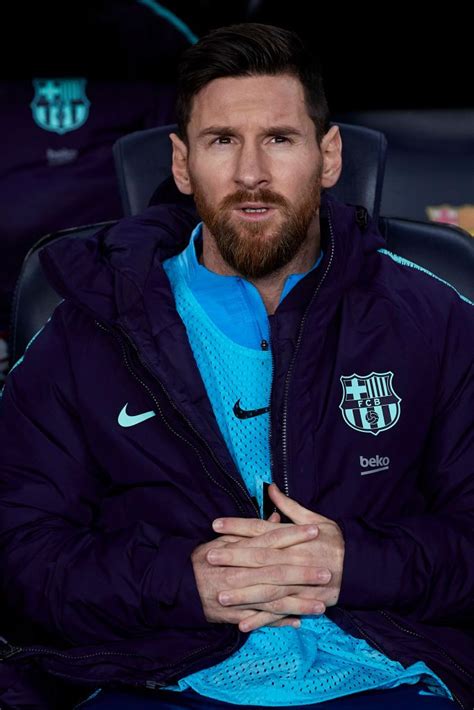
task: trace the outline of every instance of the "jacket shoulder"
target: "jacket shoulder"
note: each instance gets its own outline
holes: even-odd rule
[[[377,252],[382,255],[382,263],[385,261],[393,266],[387,268],[392,271],[394,277],[406,276],[407,280],[415,287],[422,297],[424,292],[431,298],[437,296],[441,302],[456,302],[458,298],[470,306],[474,306],[474,302],[458,291],[454,285],[431,271],[427,268],[406,258],[392,252],[385,248],[377,249]]]
[[[69,389],[73,380],[71,351],[87,347],[94,332],[94,318],[68,299],[62,299],[50,316],[29,341],[23,353],[10,369],[0,396],[7,390],[13,391],[30,399],[33,391],[44,395],[51,394],[51,389],[64,388]]]
[[[396,254],[385,248],[377,249],[378,266],[374,282],[378,292],[388,298],[400,312],[404,316],[431,337],[435,333],[438,339],[451,324],[458,323],[465,331],[466,337],[474,337],[474,303],[468,298],[457,290],[455,286],[423,266]]]

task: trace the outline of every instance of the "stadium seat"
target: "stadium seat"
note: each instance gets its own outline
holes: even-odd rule
[[[440,109],[436,110],[398,111],[393,110],[363,111],[339,114],[342,121],[384,132],[388,142],[386,167],[381,202],[381,214],[392,217],[446,223],[461,227],[474,236],[474,109]]]

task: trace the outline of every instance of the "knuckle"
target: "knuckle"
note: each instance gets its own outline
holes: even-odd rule
[[[267,537],[268,535],[268,542],[270,546],[273,546],[278,544],[280,537],[279,531],[280,530],[276,529],[268,532]]]
[[[270,586],[267,593],[268,599],[268,601],[272,601],[276,600],[280,598],[281,593],[279,588],[275,586]]]
[[[254,525],[255,523],[255,529],[258,534],[262,534],[266,532],[267,528],[266,521],[262,519],[257,519],[259,520],[255,520]]]
[[[270,574],[270,578],[277,584],[281,583],[284,579],[285,571],[284,566],[278,566],[274,565],[269,568]]]
[[[268,558],[268,554],[266,549],[264,548],[256,548],[255,553],[255,559],[257,563],[263,565],[267,562]]]
[[[238,572],[233,569],[229,569],[229,570],[226,569],[223,576],[225,585],[232,588],[238,581]]]
[[[255,586],[252,601],[256,603],[264,603],[272,599],[269,590],[269,586],[265,584],[260,584]]]
[[[281,614],[277,614],[269,613],[269,619],[272,621],[277,621],[275,622],[281,621],[282,617]]]
[[[280,599],[274,599],[268,603],[268,607],[269,611],[275,614],[281,613],[282,607],[282,600]]]
[[[315,568],[311,567],[307,567],[304,572],[304,580],[309,584],[317,584],[319,575],[317,570]]]
[[[269,623],[274,621],[278,619],[279,618],[278,616],[266,611],[261,611],[259,615],[259,624],[260,626],[264,625],[268,625]]]

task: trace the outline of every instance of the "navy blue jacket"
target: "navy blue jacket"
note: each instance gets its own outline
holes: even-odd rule
[[[258,512],[227,449],[208,398],[161,262],[184,249],[198,220],[194,210],[162,203],[89,238],[64,239],[44,249],[40,259],[52,285],[65,298],[7,379],[0,407],[0,586],[8,616],[3,669],[30,657],[52,675],[93,686],[113,683],[153,689],[222,660],[246,642],[236,625],[208,623],[204,617],[190,559],[194,547],[215,537],[210,523],[218,516],[258,516]],[[271,406],[272,479],[297,502],[338,522],[344,534],[346,547],[340,602],[326,613],[338,625],[405,665],[423,659],[446,683],[463,709],[471,708],[474,700],[474,424],[474,309],[454,289],[416,267],[400,263],[383,251],[386,243],[364,211],[324,196],[321,212],[322,263],[295,286],[270,318],[273,371]],[[126,402],[129,415],[153,410],[156,415],[131,428],[120,427],[118,417]]]

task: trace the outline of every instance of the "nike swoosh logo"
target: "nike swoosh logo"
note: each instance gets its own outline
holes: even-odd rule
[[[156,412],[150,411],[136,415],[129,415],[126,411],[128,404],[127,402],[120,413],[118,417],[118,422],[120,426],[125,427],[130,427],[138,424],[156,415]]]
[[[270,411],[270,406],[263,408],[252,410],[245,410],[241,409],[240,404],[240,399],[238,399],[233,408],[234,413],[237,418],[242,419],[246,419],[258,416],[262,414],[266,413]]]

